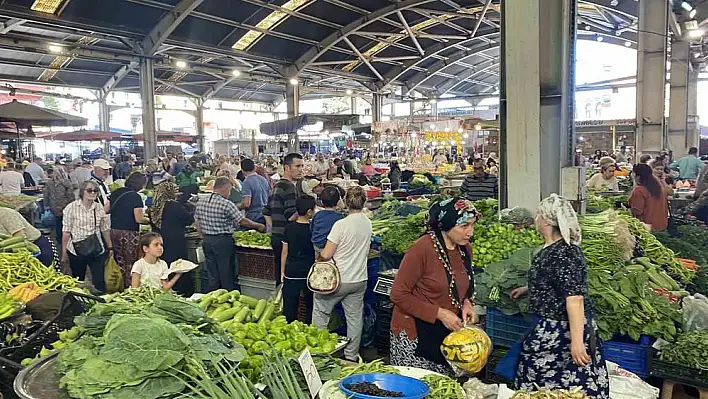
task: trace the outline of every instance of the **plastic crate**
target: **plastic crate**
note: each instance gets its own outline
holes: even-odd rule
[[[240,276],[239,277],[240,292],[244,295],[259,299],[268,299],[276,288],[276,284],[274,280],[269,280]]]
[[[48,321],[30,337],[26,343],[20,346],[7,347],[0,350],[0,376],[3,380],[14,375],[15,376],[24,368],[19,364],[23,359],[35,357],[41,350],[45,346],[49,347],[51,343],[56,342],[59,338],[58,332],[69,329],[74,326],[74,317],[79,315],[89,310],[93,304],[105,301],[101,298],[77,293],[66,293],[63,298],[59,310],[55,316]],[[8,381],[2,381],[4,385]],[[12,380],[8,382],[12,385]]]
[[[649,374],[648,363],[649,365],[649,349],[652,343],[653,339],[647,336],[642,336],[638,342],[625,337],[613,337],[612,340],[603,342],[603,354],[606,360],[613,362],[617,364],[624,369],[633,373],[642,378],[646,378]]]
[[[520,314],[508,316],[496,308],[488,308],[486,319],[486,331],[492,341],[493,345],[503,347],[510,347],[515,343],[519,341],[531,326],[529,322]]]
[[[251,248],[237,247],[236,251],[236,255],[238,267],[238,277],[244,276],[264,280],[275,280],[274,254],[272,250],[268,250]]]
[[[651,350],[655,354],[650,357],[649,374],[650,376],[678,383],[700,388],[708,388],[708,371],[699,370],[682,366],[682,365],[667,362],[660,360],[654,350]]]

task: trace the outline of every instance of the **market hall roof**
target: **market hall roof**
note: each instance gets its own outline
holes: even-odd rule
[[[155,59],[156,92],[194,97],[279,103],[284,100],[285,86],[291,78],[298,78],[304,98],[352,94],[365,95],[373,90],[394,91],[401,86],[404,93],[414,90],[430,96],[493,94],[497,89],[499,78],[499,0],[403,0],[395,2],[383,0],[0,0],[0,80],[85,87],[94,89],[135,91],[139,88],[138,61],[144,54]],[[579,10],[579,39],[605,36],[607,42],[633,45],[636,33],[636,1],[622,0],[614,7],[614,0],[580,1]]]

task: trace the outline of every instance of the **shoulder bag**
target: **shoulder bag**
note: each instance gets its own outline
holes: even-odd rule
[[[75,252],[79,256],[88,258],[92,258],[101,255],[104,251],[103,245],[97,233],[98,224],[97,215],[95,208],[94,209],[94,230],[92,234],[88,237],[83,240],[73,243]]]
[[[330,294],[336,291],[339,287],[341,280],[339,269],[332,259],[331,261],[315,262],[312,267],[311,267],[307,277],[307,286],[313,293],[324,295]]]

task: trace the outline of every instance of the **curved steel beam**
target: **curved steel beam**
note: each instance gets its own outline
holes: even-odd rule
[[[408,72],[417,68],[420,63],[431,58],[437,57],[441,53],[451,48],[464,45],[477,40],[488,40],[492,37],[499,36],[499,31],[483,34],[462,41],[445,43],[441,42],[427,48],[425,56],[418,59],[404,62],[400,67],[392,67],[384,76],[384,81],[377,82],[377,86],[380,90],[385,88],[392,83]]]
[[[375,22],[394,14],[399,11],[435,1],[436,0],[405,0],[400,2],[395,3],[363,16],[333,33],[319,43],[318,45],[314,46],[304,54],[288,69],[288,73],[293,76],[297,75],[315,61],[322,55],[331,49],[345,37]]]
[[[497,61],[492,61],[491,64],[488,64],[478,69],[477,66],[480,66],[486,62],[478,64],[473,68],[467,69],[457,75],[455,79],[450,79],[443,84],[436,87],[437,94],[441,96],[449,92],[459,85],[463,83],[468,79],[472,78],[480,74],[500,66],[500,63]]]
[[[487,43],[465,50],[461,50],[444,59],[439,60],[430,66],[424,71],[419,72],[411,78],[404,82],[409,91],[415,90],[420,85],[427,80],[448,67],[456,64],[459,62],[471,57],[493,49],[498,49],[501,45],[498,43]]]

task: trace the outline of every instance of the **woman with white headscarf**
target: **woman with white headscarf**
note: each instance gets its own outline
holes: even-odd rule
[[[569,201],[554,194],[540,202],[536,219],[537,229],[544,239],[544,246],[534,257],[529,273],[528,286],[512,290],[511,297],[516,298],[529,293],[529,311],[534,314],[535,322],[521,344],[521,351],[515,384],[521,389],[536,390],[536,386],[547,389],[569,389],[580,386],[587,396],[600,399],[609,398],[609,381],[596,324],[593,320],[593,310],[588,295],[587,268],[580,246],[581,238],[580,229],[576,214]]]

